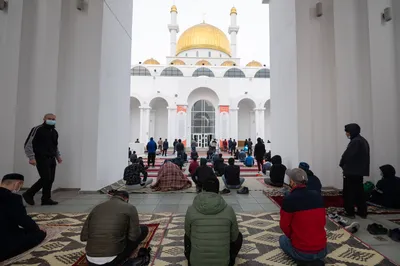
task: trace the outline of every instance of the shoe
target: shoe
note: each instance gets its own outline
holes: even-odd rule
[[[358,212],[356,212],[356,215],[363,219],[367,219],[367,214],[361,214]]]
[[[400,230],[399,228],[395,228],[397,229],[389,230],[388,235],[392,240],[396,242],[400,242]]]
[[[342,215],[341,213],[342,216],[350,219],[355,219],[355,215],[354,214],[352,215],[346,212],[345,211]]]
[[[202,188],[198,186],[196,186],[196,193],[201,193],[202,192]]]
[[[45,205],[49,206],[56,205],[59,203],[56,201],[51,200],[53,199],[48,199],[50,200],[42,201],[41,205],[43,206],[47,206]]]
[[[226,188],[224,189],[219,193],[223,195],[228,195],[232,192],[228,189]]]
[[[249,194],[249,189],[247,187],[243,187],[243,188],[237,191],[237,194]]]
[[[33,197],[29,195],[25,192],[25,193],[22,194],[22,196],[26,203],[32,206],[35,205],[34,199]]]
[[[336,218],[335,222],[336,221],[340,226],[345,227],[349,225],[349,222],[345,219],[344,218],[339,216],[340,217]]]
[[[375,235],[386,235],[388,232],[388,230],[380,224],[374,223],[367,226],[367,230],[370,234]]]
[[[359,229],[360,228],[360,224],[356,222],[354,222],[344,228],[346,229],[346,230],[352,234],[356,233]]]

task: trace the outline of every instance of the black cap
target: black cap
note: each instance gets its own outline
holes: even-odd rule
[[[123,197],[124,198],[128,198],[129,200],[129,193],[126,191],[114,191],[112,195],[115,196]]]
[[[24,181],[24,176],[20,174],[16,173],[12,173],[5,175],[2,180],[2,182],[6,181],[7,180],[13,180],[20,181]]]

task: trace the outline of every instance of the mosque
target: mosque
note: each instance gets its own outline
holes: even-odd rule
[[[270,139],[270,70],[264,65],[258,61],[242,62],[237,52],[237,38],[239,31],[237,20],[238,11],[234,6],[230,11],[231,24],[228,29],[230,41],[222,30],[205,22],[193,26],[187,29],[177,38],[180,28],[177,22],[178,10],[175,5],[171,7],[171,21],[168,27],[170,34],[170,53],[166,58],[166,64],[162,65],[156,59],[150,58],[133,66],[131,72],[131,128],[130,143],[138,139],[144,144],[150,137],[168,139],[172,145],[172,139],[179,138],[186,142],[192,139],[196,140],[199,147],[206,147],[209,140],[214,138],[221,140],[231,138],[240,141],[250,138],[255,139],[259,137],[266,139]]]

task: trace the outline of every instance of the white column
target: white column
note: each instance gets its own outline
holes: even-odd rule
[[[229,119],[230,125],[230,135],[229,137],[238,141],[238,112],[239,108],[230,108],[230,115]]]
[[[264,131],[265,127],[265,108],[258,108],[254,109],[255,114],[256,132],[256,138],[254,141],[259,137],[265,140],[265,135]]]
[[[170,32],[170,56],[175,56],[176,54],[177,32],[178,34],[179,32],[179,26],[177,23],[177,14],[178,12],[176,6],[172,6],[170,13],[171,13],[171,24],[168,25],[168,28]]]
[[[177,129],[176,122],[176,107],[167,107],[168,115],[168,139],[170,147],[172,147],[173,142],[176,137],[176,127]]]
[[[151,108],[149,107],[139,107],[140,111],[140,142],[143,143],[147,143],[150,137],[149,135],[150,127],[150,114]]]
[[[231,11],[230,15],[231,17],[231,24],[228,30],[229,35],[230,33],[231,41],[231,53],[233,58],[236,58],[237,56],[237,35],[239,30],[239,26],[237,26],[237,12],[236,8],[232,8]]]

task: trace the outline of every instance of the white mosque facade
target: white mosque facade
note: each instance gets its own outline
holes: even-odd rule
[[[204,22],[189,28],[181,34],[178,40],[179,26],[177,22],[178,9],[174,5],[171,9],[171,22],[168,26],[171,38],[170,47],[170,54],[166,58],[166,64],[162,65],[155,59],[151,58],[133,66],[131,72],[131,126],[130,141],[135,142],[137,138],[144,144],[150,137],[168,139],[171,146],[174,138],[179,138],[188,144],[191,139],[197,140],[199,147],[205,147],[211,138],[221,140],[231,138],[240,141],[250,138],[255,139],[259,137],[266,139],[270,138],[270,79],[269,68],[257,61],[252,61],[246,64],[242,63],[236,52],[237,36],[239,29],[236,22],[237,12],[236,8],[230,9],[231,23],[228,29],[230,41],[222,30]]]

